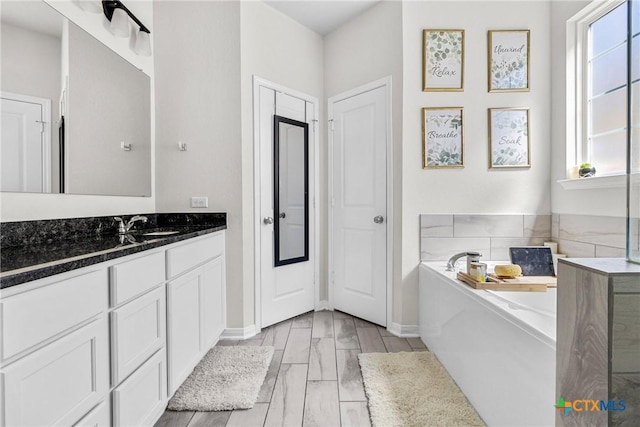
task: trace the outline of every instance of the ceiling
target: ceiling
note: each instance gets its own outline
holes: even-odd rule
[[[295,20],[299,23],[321,35],[326,35],[379,2],[379,0],[264,0],[264,2]],[[18,1],[3,1],[2,8],[2,20],[21,26],[25,26],[37,31],[59,36],[61,32],[61,20],[58,13],[50,7],[42,8],[40,2]],[[20,16],[30,16],[29,22],[24,22]],[[51,15],[56,16],[56,19],[50,19]]]
[[[61,37],[63,20],[61,15],[54,9],[48,5],[42,2],[26,1],[3,1],[1,9],[0,18],[1,21],[20,27],[57,37]]]
[[[381,0],[343,0],[339,1],[331,0],[264,0],[265,3],[289,16],[301,24],[307,27],[321,35],[326,35],[379,2]]]

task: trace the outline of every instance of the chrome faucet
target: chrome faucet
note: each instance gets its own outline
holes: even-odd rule
[[[466,256],[470,256],[481,257],[482,255],[478,252],[462,252],[452,256],[447,262],[446,271],[455,271],[455,265],[457,261],[461,258]]]
[[[118,234],[122,235],[130,232],[131,228],[135,225],[136,222],[140,221],[146,223],[148,219],[146,216],[135,215],[128,221],[126,225],[121,217],[114,217],[114,220],[119,222],[118,227]]]

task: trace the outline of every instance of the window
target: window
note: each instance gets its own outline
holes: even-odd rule
[[[586,125],[582,158],[596,166],[600,174],[626,173],[626,156],[627,54],[627,4],[626,1],[589,25],[587,35],[587,62]]]
[[[586,8],[568,22],[568,47],[574,49],[575,63],[568,68],[568,81],[575,82],[575,87],[568,87],[569,96],[568,113],[575,117],[576,126],[568,133],[569,141],[575,141],[575,166],[587,161],[597,168],[598,175],[613,175],[626,173],[627,163],[627,119],[629,109],[628,102],[628,68],[632,68],[631,84],[633,97],[638,98],[640,91],[640,66],[628,60],[628,22],[633,14],[633,25],[631,41],[633,54],[637,59],[640,46],[640,39],[637,16],[640,12],[640,0],[618,0],[605,2],[593,2]],[[636,112],[631,121],[633,132],[638,132],[640,118]],[[572,103],[575,108],[570,110]]]

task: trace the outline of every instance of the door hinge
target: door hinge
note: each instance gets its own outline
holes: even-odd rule
[[[329,129],[330,131],[334,131],[334,121],[333,119],[329,119],[328,121],[329,125]]]
[[[335,284],[335,271],[332,271],[331,276],[331,280],[332,284]]]

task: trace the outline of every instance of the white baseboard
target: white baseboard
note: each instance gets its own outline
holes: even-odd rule
[[[390,332],[398,337],[407,338],[419,337],[419,330],[417,325],[404,325],[392,322],[390,326],[386,329]]]
[[[328,300],[321,300],[323,301],[319,301],[316,306],[315,311],[330,310],[334,310],[330,307],[329,302]]]
[[[256,335],[256,329],[255,325],[250,325],[243,328],[226,328],[221,335],[220,339],[231,340],[242,340],[250,338]]]

